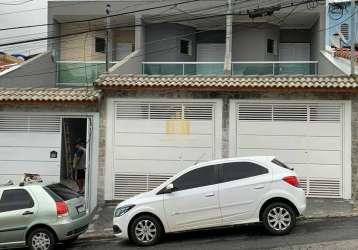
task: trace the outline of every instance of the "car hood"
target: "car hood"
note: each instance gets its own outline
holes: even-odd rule
[[[145,198],[146,197],[151,197],[153,194],[153,192],[149,191],[150,192],[145,192],[137,195],[126,200],[122,202],[117,205],[117,208],[120,207],[128,205],[136,205],[138,200],[141,199]]]

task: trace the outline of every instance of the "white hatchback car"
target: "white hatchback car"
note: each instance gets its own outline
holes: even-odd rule
[[[223,159],[197,164],[182,171],[153,190],[133,197],[119,204],[116,208],[114,213],[113,228],[115,236],[122,238],[128,238],[137,245],[145,246],[152,245],[158,242],[164,233],[168,233],[213,227],[262,222],[269,233],[276,235],[288,234],[295,225],[297,216],[303,213],[306,207],[306,200],[304,192],[299,186],[298,180],[294,171],[274,157],[264,156]]]

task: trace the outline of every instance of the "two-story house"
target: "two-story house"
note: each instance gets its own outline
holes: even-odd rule
[[[50,25],[48,37],[54,37],[49,43],[49,53],[43,56],[51,59],[47,66],[52,67],[55,78],[48,83],[58,88],[79,86],[86,89],[101,91],[102,99],[98,102],[99,124],[94,128],[98,133],[98,148],[91,157],[96,159],[95,171],[89,170],[88,185],[98,189],[98,201],[123,199],[154,187],[180,170],[195,163],[223,157],[255,155],[274,155],[295,169],[300,177],[301,183],[309,197],[356,199],[358,192],[357,179],[358,159],[354,153],[358,147],[356,130],[358,109],[357,80],[334,62],[332,54],[326,50],[327,22],[328,5],[313,1],[232,1],[231,12],[226,1],[168,1],[164,2],[140,1],[111,1],[110,17],[106,17],[106,2],[90,1],[73,1],[74,6],[60,6],[58,1],[49,1],[48,17]],[[105,74],[106,52],[108,52],[109,71]]]

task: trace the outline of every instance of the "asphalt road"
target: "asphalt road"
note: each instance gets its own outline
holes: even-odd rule
[[[160,249],[183,250],[188,249],[192,250],[203,249],[207,250],[252,249],[270,249],[274,248],[289,249],[358,249],[358,217],[352,217],[350,218],[333,218],[322,220],[304,221],[300,221],[291,234],[284,236],[271,236],[266,234],[262,226],[258,225],[239,226],[235,227],[175,234],[167,235],[162,243],[152,247],[142,248],[135,247],[126,241],[116,240],[102,240],[80,241],[75,243],[67,249],[75,250],[84,249],[88,250],[97,249],[110,250],[119,249],[123,250],[132,249],[151,249],[162,250]],[[64,249],[60,245],[57,249]]]

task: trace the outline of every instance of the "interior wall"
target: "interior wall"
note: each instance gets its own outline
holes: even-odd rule
[[[280,30],[278,26],[273,25],[265,23],[258,24],[244,23],[239,25],[234,25],[233,30],[233,46],[232,55],[233,61],[269,61],[278,60],[278,47],[280,39]],[[276,54],[267,54],[267,39],[273,39],[276,43]]]

